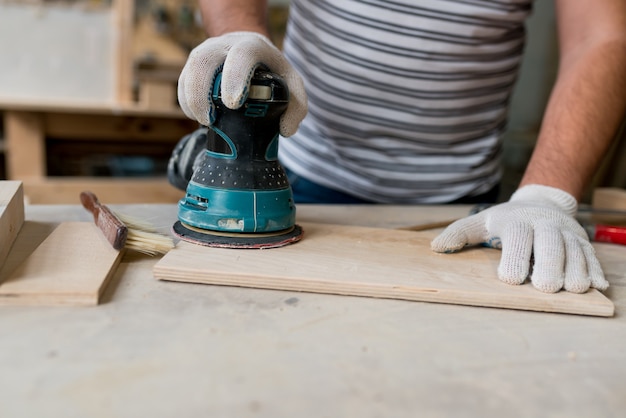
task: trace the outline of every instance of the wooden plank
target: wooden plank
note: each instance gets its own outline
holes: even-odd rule
[[[110,204],[133,203],[176,203],[184,196],[184,192],[170,185],[165,178],[147,178],[143,179],[90,177],[58,178],[53,177],[44,179],[24,182],[24,192],[28,201],[32,204],[79,204],[79,196],[82,191],[89,190],[99,196],[102,200]]]
[[[593,209],[612,210],[626,211],[626,189],[614,187],[608,187],[606,188],[597,188],[594,190],[592,204]]]
[[[147,108],[165,109],[172,108],[177,106],[176,91],[176,84],[172,82],[150,80],[147,80],[140,82],[139,95],[140,103]]]
[[[594,223],[602,223],[616,225],[622,225],[626,224],[626,190],[621,188],[613,187],[607,187],[605,188],[598,188],[594,189],[592,197],[592,209],[599,211],[596,213],[592,213],[591,218]],[[613,214],[601,212],[604,210],[610,211],[623,212]]]
[[[430,250],[431,235],[425,232],[396,231],[374,228],[308,223],[302,223],[306,235],[301,242],[285,247],[262,251],[208,248],[181,241],[154,266],[153,273],[157,279],[187,282],[360,296],[539,311],[602,316],[612,316],[614,312],[613,302],[594,289],[584,294],[561,292],[554,294],[541,293],[528,284],[517,286],[508,285],[497,280],[496,273],[501,251],[483,248],[468,249],[456,254],[438,254]]]
[[[45,141],[42,119],[41,115],[37,113],[6,110],[4,114],[6,145],[7,178],[12,179],[39,178],[46,176]]]
[[[0,181],[0,268],[4,265],[4,261],[24,222],[25,215],[24,208],[23,186],[21,182],[17,181]]]
[[[121,252],[113,249],[99,229],[93,223],[81,222],[64,222],[59,225],[34,251],[28,258],[13,271],[2,271],[0,278],[0,304],[15,305],[97,305],[102,294],[115,268],[121,260]]]
[[[135,5],[133,0],[114,0],[113,5],[116,60],[116,69],[115,73],[116,77],[116,98],[118,102],[125,104],[130,103],[134,101],[133,86],[134,79],[133,46],[133,25]]]

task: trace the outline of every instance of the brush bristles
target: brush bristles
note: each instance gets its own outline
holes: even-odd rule
[[[134,229],[147,232],[157,232],[155,227],[150,223],[135,217],[124,214],[116,213],[115,215],[130,229]]]
[[[155,232],[148,232],[135,229],[129,228],[125,248],[131,249],[137,251],[150,255],[165,254],[175,246],[172,238]]]
[[[174,247],[174,242],[171,237],[157,232],[153,225],[145,221],[126,215],[115,214],[125,224],[128,229],[128,233],[125,248],[137,251],[152,256],[159,254],[165,254]]]

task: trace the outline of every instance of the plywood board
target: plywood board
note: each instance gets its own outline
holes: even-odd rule
[[[112,274],[121,259],[121,252],[114,250],[101,232],[92,222],[63,222],[16,268],[9,271],[4,268],[0,274],[0,304],[19,305],[96,305]]]
[[[592,290],[583,295],[561,292],[554,294],[540,293],[529,284],[513,286],[500,282],[495,275],[500,256],[500,251],[484,248],[468,249],[456,254],[438,254],[430,251],[430,236],[426,233],[339,225],[302,223],[305,233],[303,241],[290,246],[268,250],[246,250],[210,248],[181,242],[155,265],[153,272],[157,279],[187,282],[373,297],[515,309],[603,316],[613,316],[614,304],[598,291]]]
[[[17,236],[24,222],[25,214],[24,207],[23,187],[21,181],[0,181],[0,268],[2,267],[11,247]]]

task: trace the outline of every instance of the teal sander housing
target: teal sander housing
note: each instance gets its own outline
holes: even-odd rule
[[[280,117],[287,108],[289,97],[287,85],[280,76],[258,68],[252,78],[246,101],[239,109],[228,109],[221,100],[221,72],[216,78],[211,96],[215,107],[215,122],[207,131],[206,150],[194,170],[186,189],[186,195],[178,203],[178,220],[173,227],[173,232],[183,240],[211,247],[240,248],[268,248],[279,247],[299,241],[303,234],[302,228],[295,224],[296,210],[290,185],[285,172],[277,159]]]

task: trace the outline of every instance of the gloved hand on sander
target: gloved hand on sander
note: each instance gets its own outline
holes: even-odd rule
[[[178,87],[178,98],[181,108],[187,116],[205,126],[182,138],[173,151],[168,166],[168,178],[171,184],[184,191],[202,155],[201,151],[206,148],[207,127],[212,125],[215,119],[214,110],[211,94],[217,74],[222,72],[221,87],[221,98],[225,105],[232,109],[237,109],[245,102],[251,79],[257,67],[263,66],[284,79],[289,90],[289,104],[280,121],[280,134],[285,137],[293,135],[307,112],[307,98],[302,79],[267,37],[254,32],[233,32],[205,40],[191,52],[179,78]]]
[[[574,217],[577,210],[577,203],[575,198],[562,190],[542,185],[529,185],[521,188],[514,193],[508,202],[494,206],[479,213],[457,221],[449,226],[431,242],[431,250],[443,253],[456,252],[467,246],[481,244],[503,250],[498,271],[499,279],[509,284],[518,285],[523,283],[529,275],[533,286],[542,292],[553,293],[563,289],[570,292],[583,293],[592,287],[603,291],[609,286],[586,232]]]
[[[285,80],[290,93],[289,104],[280,121],[280,135],[287,137],[293,135],[307,112],[307,99],[302,79],[287,61],[279,49],[275,47],[267,37],[255,32],[234,32],[209,38],[192,50],[179,78],[178,87],[178,98],[181,108],[187,116],[206,126],[210,126],[214,120],[214,108],[210,97],[217,74],[222,72],[221,90],[222,100],[229,109],[237,109],[245,102],[252,77],[256,68],[262,65]]]

